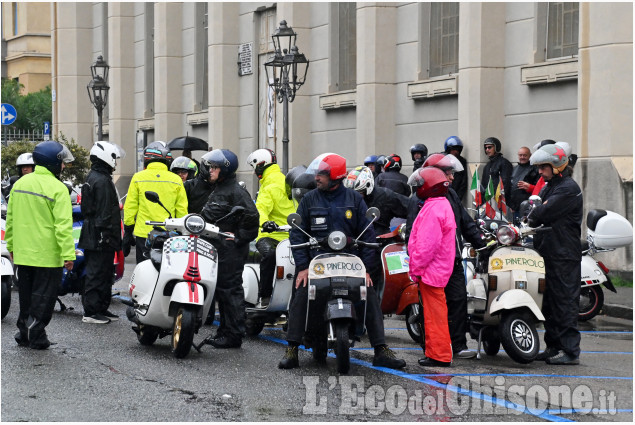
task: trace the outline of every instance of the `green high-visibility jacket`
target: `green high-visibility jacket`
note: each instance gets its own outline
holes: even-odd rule
[[[161,202],[170,212],[173,218],[183,217],[188,214],[188,200],[181,178],[168,170],[165,164],[158,162],[151,162],[146,169],[134,174],[130,183],[124,207],[124,225],[135,225],[133,234],[138,237],[146,238],[152,229],[152,225],[146,225],[145,221],[162,221],[168,218],[168,213],[158,204],[153,203],[145,198],[145,191],[152,191],[158,194]]]
[[[297,211],[292,201],[288,199],[285,183],[285,177],[277,164],[273,164],[264,170],[263,176],[260,182],[260,188],[256,202],[256,207],[259,213],[259,224],[261,228],[265,221],[275,221],[279,226],[287,224],[287,216]],[[264,232],[260,229],[257,238],[268,237],[281,241],[289,237],[288,233],[284,232]]]
[[[18,265],[45,267],[62,267],[65,261],[75,261],[75,247],[72,231],[72,206],[68,188],[47,169],[42,166],[36,166],[34,172],[21,177],[13,186],[7,210],[5,238],[8,250],[13,253],[14,263]]]

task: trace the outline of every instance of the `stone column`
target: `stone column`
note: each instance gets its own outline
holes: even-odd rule
[[[365,156],[375,153],[388,155],[396,152],[395,127],[395,102],[396,90],[395,79],[397,15],[396,8],[392,3],[358,3],[357,16],[357,71],[356,116],[356,143],[357,147],[356,158],[346,158],[354,164],[361,164]]]
[[[505,44],[505,3],[468,2],[460,4],[459,43],[458,118],[458,135],[465,144],[464,155],[471,165],[487,162],[487,158],[482,148],[482,141],[486,138],[492,136],[499,138],[503,146],[503,152],[507,158],[513,157],[513,152],[505,149],[504,130],[504,66]],[[469,169],[468,176],[472,175],[474,169]]]
[[[108,140],[121,146],[130,155],[117,166],[117,174],[133,174],[135,170],[135,155],[136,141],[135,134],[136,126],[134,106],[135,102],[134,95],[135,91],[134,32],[134,3],[126,3],[114,2],[108,4],[108,20],[109,50],[108,55],[110,68],[109,81],[110,90],[108,103],[109,113],[109,134]]]
[[[97,57],[91,57],[92,45],[92,3],[74,2],[58,2],[52,4],[51,12],[52,20],[51,24],[52,32],[52,88],[55,92],[56,98],[52,105],[53,109],[52,137],[61,132],[65,135],[68,140],[73,139],[83,146],[90,148],[96,139],[93,124],[93,115],[95,111],[89,99],[86,87],[91,79],[90,66]],[[76,54],[68,54],[64,52],[76,52]]]
[[[182,14],[183,3],[169,3],[155,3],[154,60],[154,79],[155,89],[154,139],[169,142],[173,138],[182,135],[184,123],[184,113],[182,105]]]
[[[209,88],[208,111],[209,116],[208,127],[208,143],[215,148],[223,148],[228,149],[236,153],[240,160],[247,157],[240,151],[239,140],[239,111],[239,99],[240,89],[236,63],[237,59],[239,39],[239,3],[210,2],[208,7],[209,12],[208,41],[208,80]],[[239,168],[245,167],[240,163]]]

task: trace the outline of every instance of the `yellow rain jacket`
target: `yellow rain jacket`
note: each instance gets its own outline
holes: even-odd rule
[[[292,201],[288,199],[285,184],[285,177],[278,164],[273,164],[266,168],[260,181],[260,188],[256,202],[256,207],[260,215],[259,224],[260,228],[257,238],[268,237],[281,241],[289,237],[288,232],[276,232],[268,233],[261,230],[262,224],[267,221],[275,221],[279,226],[287,224],[287,216],[297,211]]]

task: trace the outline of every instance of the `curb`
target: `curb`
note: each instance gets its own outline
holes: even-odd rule
[[[633,319],[633,308],[620,305],[612,304],[605,304],[602,308],[601,314],[608,315],[606,316],[614,317],[631,320]]]

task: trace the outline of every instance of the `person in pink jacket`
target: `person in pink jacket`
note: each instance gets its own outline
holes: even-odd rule
[[[414,171],[409,180],[409,185],[416,187],[416,195],[425,202],[414,222],[408,244],[408,249],[410,256],[410,278],[418,283],[423,305],[425,336],[425,357],[419,360],[420,366],[438,366],[447,367],[451,365],[452,357],[452,347],[448,324],[448,315],[444,289],[448,282],[454,266],[456,222],[450,203],[445,197],[449,184],[444,172],[434,167],[427,167]]]

